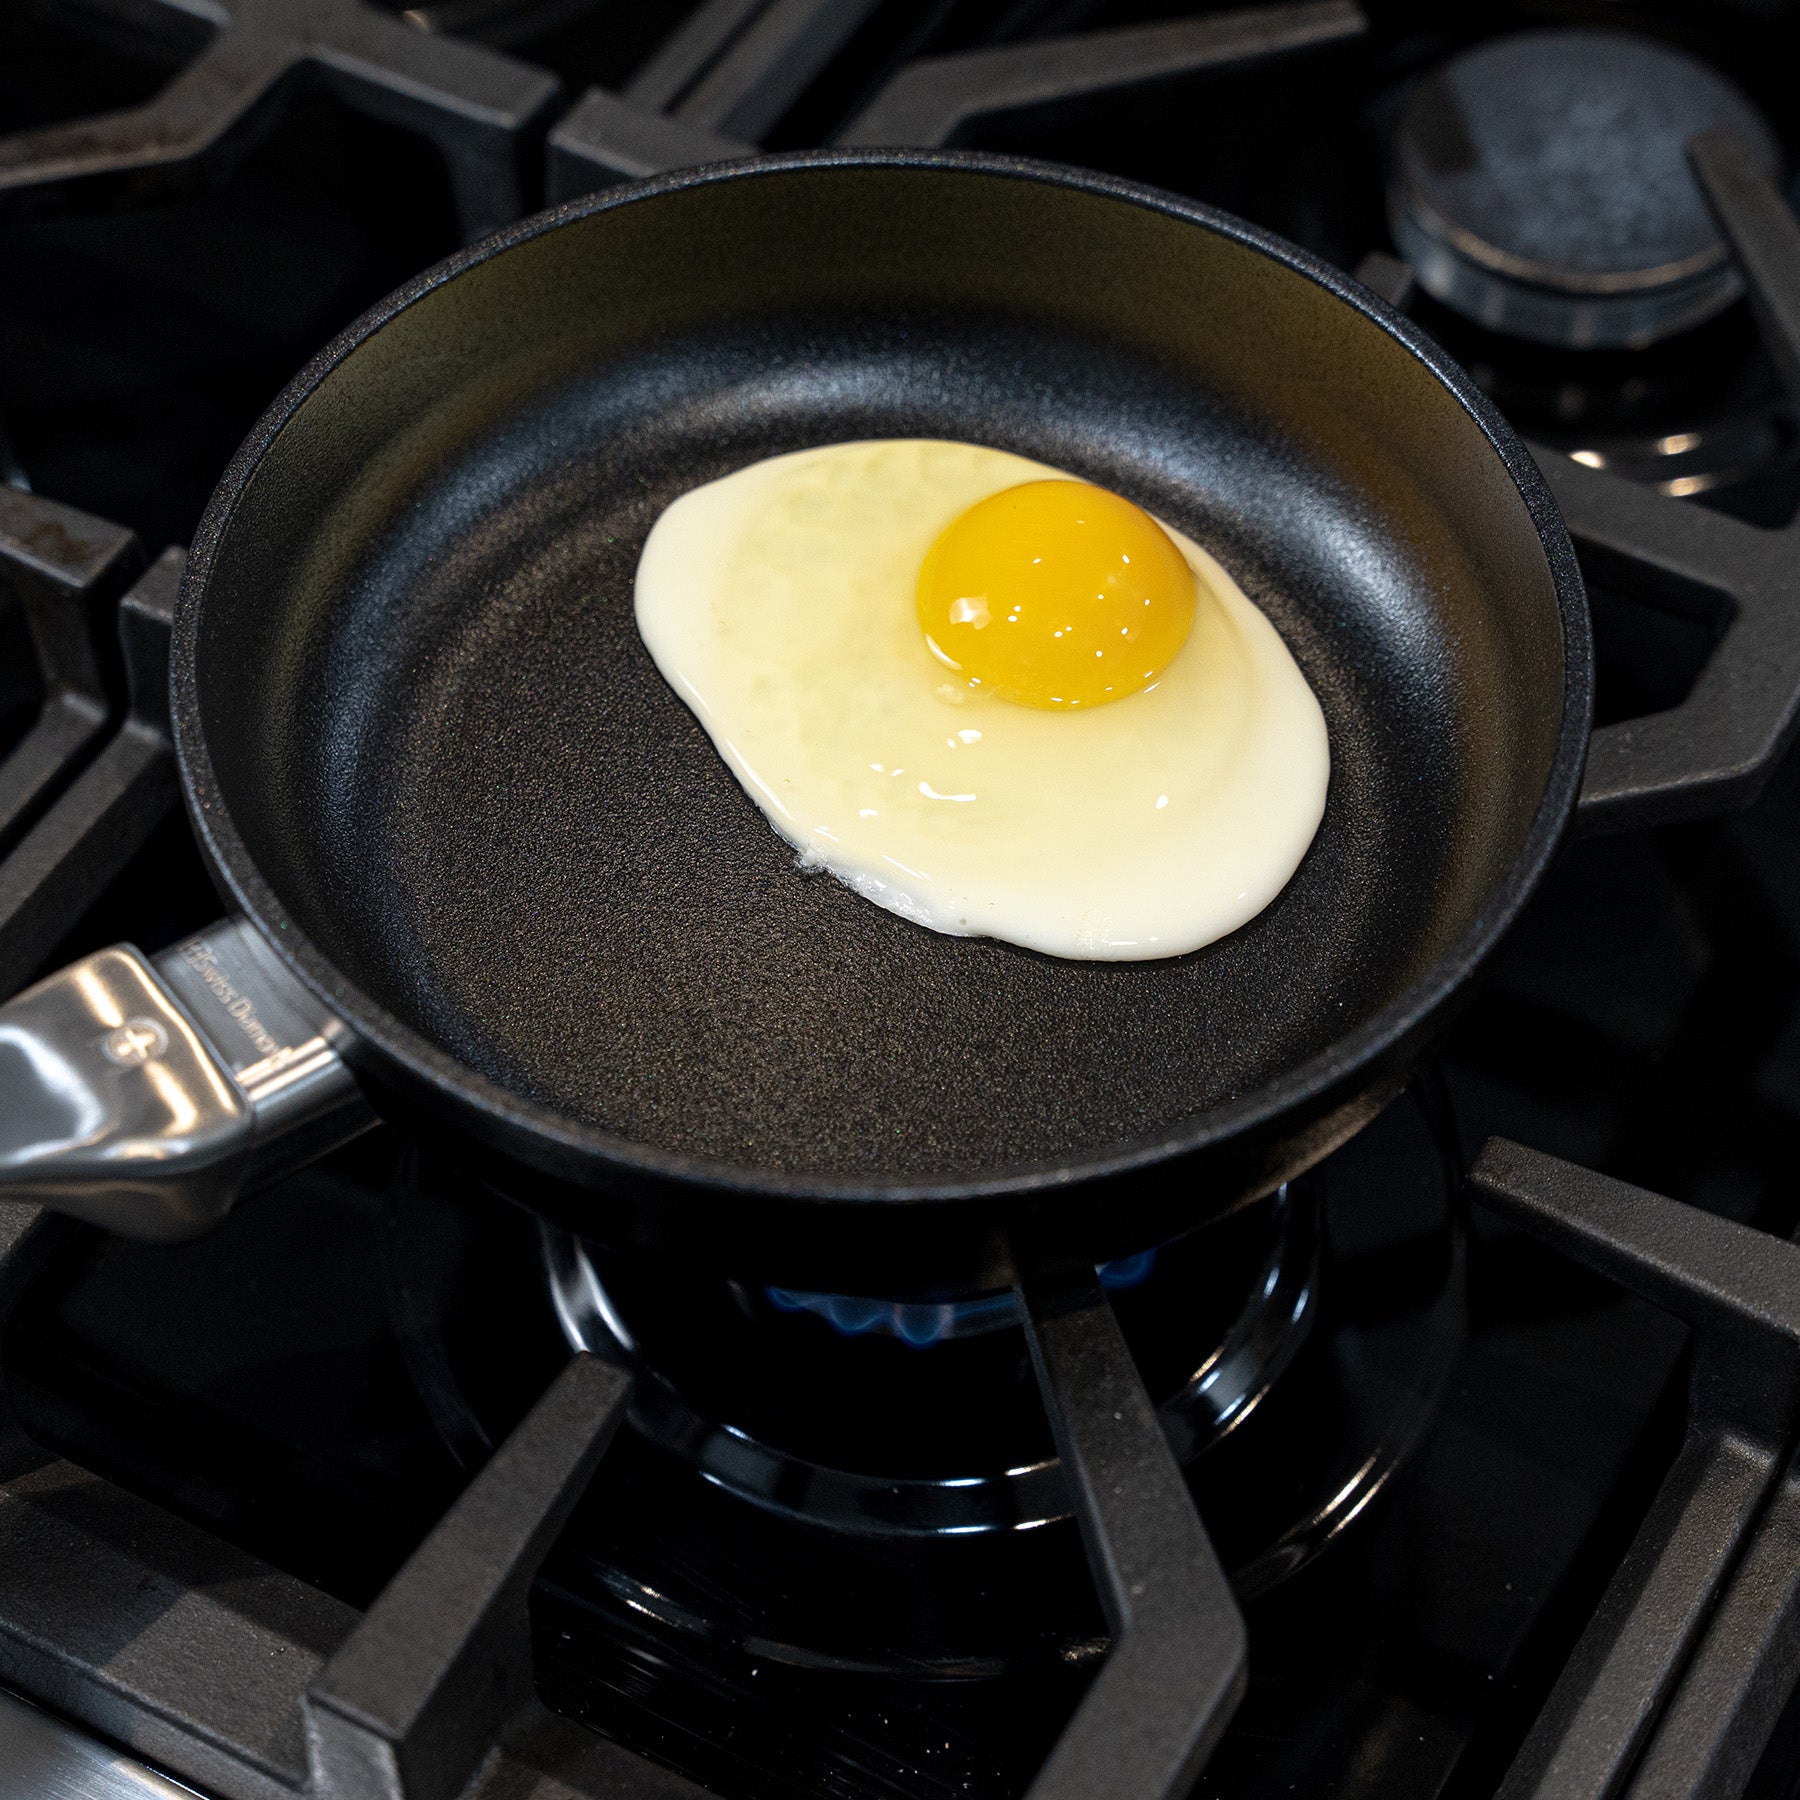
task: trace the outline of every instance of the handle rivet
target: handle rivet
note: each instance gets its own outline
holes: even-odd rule
[[[136,1067],[160,1057],[167,1051],[169,1042],[166,1030],[156,1021],[143,1017],[133,1017],[109,1032],[102,1040],[102,1049],[109,1060],[121,1067]]]

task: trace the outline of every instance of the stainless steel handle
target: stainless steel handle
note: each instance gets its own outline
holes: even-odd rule
[[[271,1182],[368,1128],[376,1118],[338,1052],[346,1030],[280,963],[247,919],[236,917],[149,959],[130,945],[113,946],[53,974],[0,1008],[0,1198],[41,1204],[136,1238],[172,1242],[197,1235],[218,1222],[242,1193]]]

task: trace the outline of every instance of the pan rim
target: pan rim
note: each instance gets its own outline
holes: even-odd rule
[[[822,150],[794,151],[699,166],[586,195],[528,217],[449,256],[376,303],[316,354],[272,401],[221,475],[190,547],[172,628],[171,731],[189,817],[221,884],[304,985],[337,1014],[352,1033],[440,1097],[476,1113],[505,1134],[508,1155],[566,1180],[571,1157],[587,1166],[577,1185],[599,1187],[595,1172],[688,1188],[797,1201],[952,1203],[1037,1194],[1127,1176],[1248,1136],[1343,1091],[1417,1033],[1466,983],[1500,940],[1537,886],[1573,814],[1585,765],[1592,714],[1592,646],[1585,590],[1568,534],[1543,476],[1513,428],[1441,347],[1354,278],[1275,234],[1212,207],[1146,184],[1031,158],[954,150]],[[1398,343],[1446,388],[1491,445],[1524,502],[1548,566],[1562,633],[1563,713],[1545,787],[1522,844],[1476,920],[1401,994],[1332,1045],[1244,1095],[1151,1132],[1076,1155],[927,1180],[796,1173],[663,1148],[574,1120],[478,1072],[399,1019],[346,978],[297,926],[232,822],[202,726],[196,653],[206,588],[236,511],[267,451],[307,398],[364,342],[435,290],[505,251],[593,215],[713,183],[778,178],[789,170],[913,169],[1043,183],[1146,209],[1226,237],[1318,285]]]

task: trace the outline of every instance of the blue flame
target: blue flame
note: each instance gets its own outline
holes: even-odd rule
[[[811,1313],[826,1320],[847,1337],[880,1334],[896,1337],[918,1349],[952,1338],[970,1336],[1018,1323],[1019,1313],[1013,1293],[1000,1292],[963,1300],[936,1302],[902,1302],[803,1292],[771,1287],[765,1290],[769,1300],[782,1311]],[[1152,1271],[1159,1252],[1155,1248],[1096,1266],[1098,1275],[1107,1290],[1120,1291],[1141,1285]]]

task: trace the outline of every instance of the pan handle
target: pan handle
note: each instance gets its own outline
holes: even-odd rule
[[[347,1032],[274,956],[246,917],[221,922],[150,960],[129,944],[104,949],[48,977],[0,1008],[0,1198],[43,1205],[138,1239],[173,1242],[199,1235],[221,1220],[240,1195],[277,1179],[369,1128],[376,1118],[338,1052]]]

